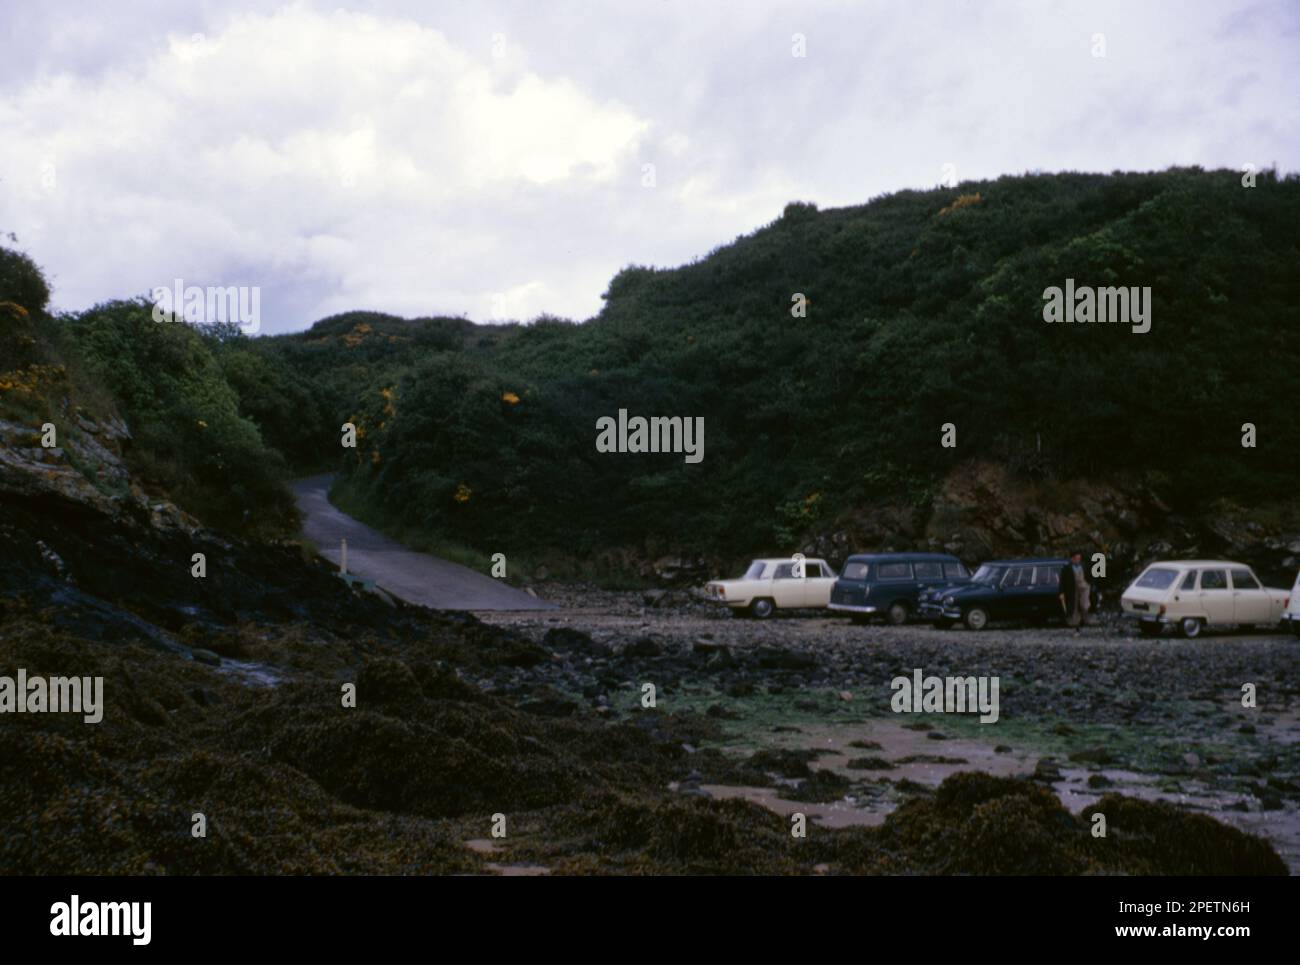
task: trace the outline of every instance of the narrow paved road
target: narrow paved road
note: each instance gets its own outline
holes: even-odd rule
[[[536,598],[499,580],[461,565],[407,548],[338,510],[328,501],[328,490],[334,475],[326,474],[298,480],[291,486],[301,515],[304,536],[316,546],[324,557],[337,564],[340,560],[341,540],[348,539],[348,572],[373,581],[380,587],[405,601],[439,609],[466,610],[555,610],[555,605]]]

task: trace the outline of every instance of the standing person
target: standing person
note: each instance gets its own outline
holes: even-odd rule
[[[1091,588],[1084,569],[1082,551],[1076,550],[1071,553],[1069,563],[1062,567],[1059,580],[1060,592],[1059,596],[1065,616],[1067,625],[1075,628],[1075,633],[1079,635],[1082,626],[1087,624],[1089,611],[1091,606]]]

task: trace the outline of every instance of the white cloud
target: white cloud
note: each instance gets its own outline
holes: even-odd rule
[[[0,110],[7,151],[0,174],[10,187],[3,217],[19,224],[23,242],[35,251],[59,248],[63,268],[75,263],[75,276],[58,285],[58,302],[75,305],[152,288],[156,278],[212,276],[212,283],[258,283],[214,276],[232,270],[258,274],[271,266],[323,269],[343,289],[357,259],[399,267],[423,241],[458,244],[445,206],[469,197],[499,200],[517,186],[606,184],[635,152],[649,124],[618,103],[589,95],[564,78],[543,78],[528,71],[518,55],[504,61],[455,48],[437,31],[409,21],[295,7],[274,14],[237,16],[217,31],[169,36],[146,62],[88,77],[63,72],[23,86]],[[394,235],[385,230],[395,216],[409,221],[416,214],[427,220],[426,230]],[[422,312],[466,310],[468,305],[423,304]],[[381,279],[363,293],[387,302]],[[439,289],[436,264],[427,289]],[[512,297],[509,304],[526,311],[527,301]],[[484,298],[468,294],[476,309]],[[403,287],[400,266],[393,284]]]
[[[1300,102],[1282,95],[1297,86],[1299,21],[1294,1],[1100,0],[1084,5],[1008,0],[895,3],[751,0],[517,4],[371,0],[362,14],[335,10],[338,0],[195,0],[181,8],[167,0],[120,0],[93,19],[78,0],[46,0],[40,5],[0,4],[0,34],[23,39],[0,60],[0,223],[50,272],[60,308],[136,294],[180,276],[195,285],[260,285],[266,332],[299,328],[330,312],[367,307],[400,313],[588,317],[613,273],[626,264],[678,265],[774,219],[789,200],[854,205],[887,191],[938,184],[949,162],[963,180],[1024,171],[1150,169],[1176,164],[1298,167]],[[790,36],[808,37],[807,58],[791,58]],[[1095,32],[1107,34],[1107,60],[1090,54]],[[654,186],[642,183],[646,164],[654,164]]]

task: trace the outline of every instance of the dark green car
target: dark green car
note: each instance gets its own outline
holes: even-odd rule
[[[1043,622],[1064,616],[1059,587],[1060,572],[1069,562],[1064,558],[1032,558],[992,561],[981,564],[967,584],[933,589],[923,595],[919,605],[920,615],[942,629],[960,621],[973,630],[981,630],[991,621]]]
[[[970,578],[969,570],[955,557],[949,554],[908,552],[896,553],[859,554],[849,557],[832,589],[829,605],[831,610],[849,613],[857,623],[873,617],[882,617],[896,625],[902,624],[918,612],[920,594],[928,589],[962,584]]]

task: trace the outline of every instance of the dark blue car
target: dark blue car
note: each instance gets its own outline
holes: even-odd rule
[[[961,584],[970,578],[969,572],[957,558],[948,554],[911,552],[895,553],[859,554],[849,557],[831,591],[829,609],[850,613],[856,622],[862,622],[874,616],[883,617],[895,625],[903,624],[918,611],[918,596],[928,588]]]
[[[919,604],[920,615],[942,629],[960,621],[973,630],[981,630],[992,620],[1040,622],[1065,616],[1059,596],[1060,571],[1069,562],[1064,558],[1033,558],[992,561],[981,564],[968,583],[958,586],[934,588],[923,594]]]

